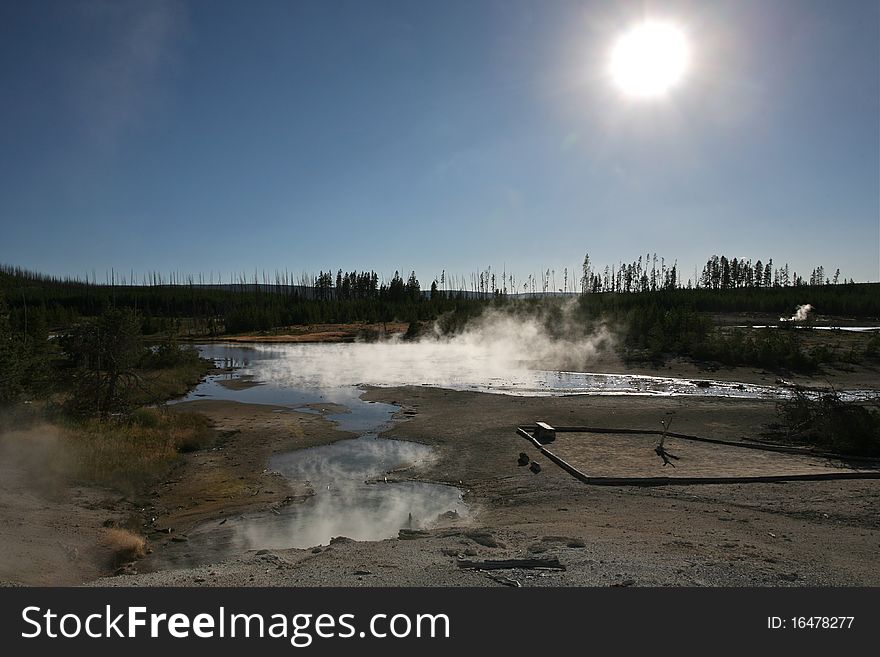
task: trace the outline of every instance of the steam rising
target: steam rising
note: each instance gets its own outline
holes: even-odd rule
[[[61,496],[67,483],[67,477],[72,466],[71,458],[58,428],[50,425],[44,424],[21,430],[0,433],[0,479],[3,488],[10,487],[23,492],[27,490],[48,499]]]
[[[469,387],[478,382],[502,383],[529,378],[536,369],[584,369],[612,344],[611,334],[603,327],[594,333],[586,333],[574,314],[572,303],[556,309],[553,315],[518,315],[492,309],[469,323],[463,331],[452,337],[443,336],[436,326],[430,334],[414,342],[395,338],[380,342],[356,344],[258,345],[242,349],[207,345],[202,351],[207,356],[235,353],[245,361],[226,364],[243,365],[242,372],[268,384],[236,392],[215,385],[213,392],[243,400],[284,392],[295,407],[320,395],[323,400],[346,403],[352,413],[332,416],[344,428],[366,430],[366,436],[277,456],[269,466],[292,481],[307,482],[315,494],[301,504],[292,505],[279,513],[249,516],[226,523],[224,539],[232,549],[307,547],[328,543],[332,537],[341,535],[360,540],[377,540],[393,536],[402,528],[419,529],[468,515],[461,491],[452,486],[418,482],[387,482],[385,474],[399,469],[425,466],[437,457],[431,448],[415,443],[382,439],[375,436],[393,408],[367,404],[359,399],[358,384],[388,385],[426,385],[451,388]],[[190,540],[217,542],[217,533],[208,531],[202,538],[191,532]]]
[[[807,320],[814,309],[811,303],[797,306],[795,314],[788,318],[780,317],[780,322],[803,322]]]
[[[432,334],[413,342],[393,339],[375,343],[358,344],[356,349],[344,344],[276,345],[255,345],[258,351],[297,356],[293,358],[260,359],[258,368],[244,371],[265,380],[282,381],[294,387],[331,388],[361,384],[389,386],[402,385],[424,385],[449,388],[468,388],[475,382],[504,382],[527,379],[533,370],[585,370],[613,345],[613,335],[602,325],[594,333],[586,333],[572,313],[573,306],[567,305],[551,318],[545,316],[521,317],[505,311],[491,310],[470,322],[462,332],[452,337],[441,336],[435,328]]]
[[[270,467],[293,481],[309,483],[315,494],[304,502],[287,507],[279,514],[266,514],[247,516],[227,523],[226,550],[305,548],[328,543],[332,537],[343,536],[357,540],[379,540],[396,535],[401,528],[415,529],[433,526],[447,517],[457,518],[468,514],[460,491],[452,486],[415,482],[386,482],[384,474],[400,468],[416,467],[432,462],[436,457],[432,449],[421,444],[367,436],[279,455],[270,462]],[[217,534],[209,532],[202,535],[190,533],[190,541],[217,543]]]
[[[63,430],[47,424],[24,424],[23,428],[6,431],[0,430],[0,507],[3,513],[0,528],[0,583],[7,584],[13,582],[34,585],[72,585],[97,576],[101,564],[93,547],[101,529],[101,521],[107,517],[102,497],[90,491],[71,486],[70,480],[76,469],[75,455]]]
[[[260,516],[242,524],[239,529],[244,535],[247,546],[252,548],[305,547],[328,543],[331,537],[343,535],[358,540],[376,540],[396,535],[399,529],[424,527],[433,524],[439,515],[451,511],[461,514],[466,512],[460,491],[450,486],[412,482],[386,484],[383,475],[396,469],[424,465],[436,459],[433,449],[417,443],[381,439],[369,436],[280,455],[271,461],[270,466],[291,480],[308,482],[316,493],[310,499],[289,509],[281,516]],[[365,483],[378,478],[377,483]]]

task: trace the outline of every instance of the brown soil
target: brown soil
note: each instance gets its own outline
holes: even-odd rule
[[[120,503],[118,495],[103,490],[70,484],[67,477],[69,456],[66,452],[55,428],[43,425],[21,432],[6,433],[0,440],[0,584],[59,585],[77,585],[106,574],[113,565],[112,549],[105,544],[106,524],[123,522],[127,513],[126,504]]]
[[[669,437],[664,440],[664,448],[679,459],[666,466],[654,450],[659,440],[659,436],[646,434],[582,433],[563,432],[546,448],[586,475],[592,477],[744,477],[830,474],[877,471],[866,463],[864,468],[853,467],[837,459],[777,452],[701,442]]]
[[[299,449],[350,437],[348,433],[335,430],[332,424],[318,415],[293,412],[286,408],[215,400],[197,400],[174,405],[179,411],[200,412],[209,417],[219,436],[218,444],[212,449],[190,454],[154,494],[149,521],[154,531],[150,537],[155,540],[171,529],[171,535],[180,535],[206,519],[219,519],[249,511],[262,510],[309,496],[312,492],[306,487],[294,487],[277,474],[267,469],[268,459],[275,453]]]
[[[117,559],[118,544],[109,533],[121,526],[146,539],[147,558],[124,572],[135,572],[160,558],[165,546],[184,540],[187,532],[200,523],[295,502],[312,494],[307,485],[295,486],[266,469],[271,454],[311,446],[351,436],[334,429],[332,423],[315,414],[293,412],[288,409],[224,401],[200,400],[173,405],[171,410],[203,412],[212,420],[217,436],[214,447],[182,455],[181,462],[155,489],[135,498],[122,497],[112,491],[72,484],[68,475],[67,455],[55,428],[47,425],[24,432],[6,433],[0,442],[0,585],[78,585],[111,573],[123,564]]]
[[[199,342],[210,342],[214,341],[244,343],[322,343],[353,342],[357,340],[373,340],[392,335],[405,333],[410,325],[400,322],[389,322],[384,324],[380,323],[325,324],[307,325],[293,325],[276,329],[270,333],[244,334],[219,337],[215,338],[199,337],[193,339]]]

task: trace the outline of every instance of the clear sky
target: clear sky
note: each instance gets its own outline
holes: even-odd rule
[[[635,259],[648,251],[678,260],[686,278],[713,253],[790,263],[805,276],[817,264],[859,280],[880,280],[880,13],[877,0],[763,0],[630,2],[538,0],[167,2],[78,2],[23,0],[0,5],[0,261],[53,274],[123,271],[233,272],[374,269],[384,275],[415,269],[424,284],[443,269],[462,274],[488,267],[525,274],[580,265],[586,251],[597,264]],[[647,15],[677,23],[691,44],[691,65],[683,81],[664,98],[645,100],[624,96],[608,79],[608,54],[617,36]]]

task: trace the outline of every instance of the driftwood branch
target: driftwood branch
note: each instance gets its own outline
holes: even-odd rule
[[[457,562],[459,568],[466,569],[489,570],[512,569],[539,569],[566,570],[566,566],[562,565],[557,557],[550,558],[537,558],[475,561],[462,559]]]

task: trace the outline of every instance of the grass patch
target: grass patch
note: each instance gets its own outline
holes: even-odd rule
[[[213,443],[213,432],[206,417],[198,414],[177,412],[160,409],[141,408],[125,418],[107,422],[88,420],[68,426],[68,434],[75,457],[77,477],[88,482],[114,488],[130,494],[158,480],[179,460],[180,454],[205,448]]]
[[[205,376],[214,365],[210,361],[200,358],[196,358],[167,367],[156,369],[142,370],[138,372],[139,379],[137,383],[131,383],[129,389],[122,392],[130,402],[137,405],[156,403],[180,397],[184,395],[200,382],[201,378]]]
[[[114,567],[142,558],[146,555],[146,542],[143,537],[123,528],[110,528],[105,531],[102,542],[105,547],[108,548],[112,556]]]

